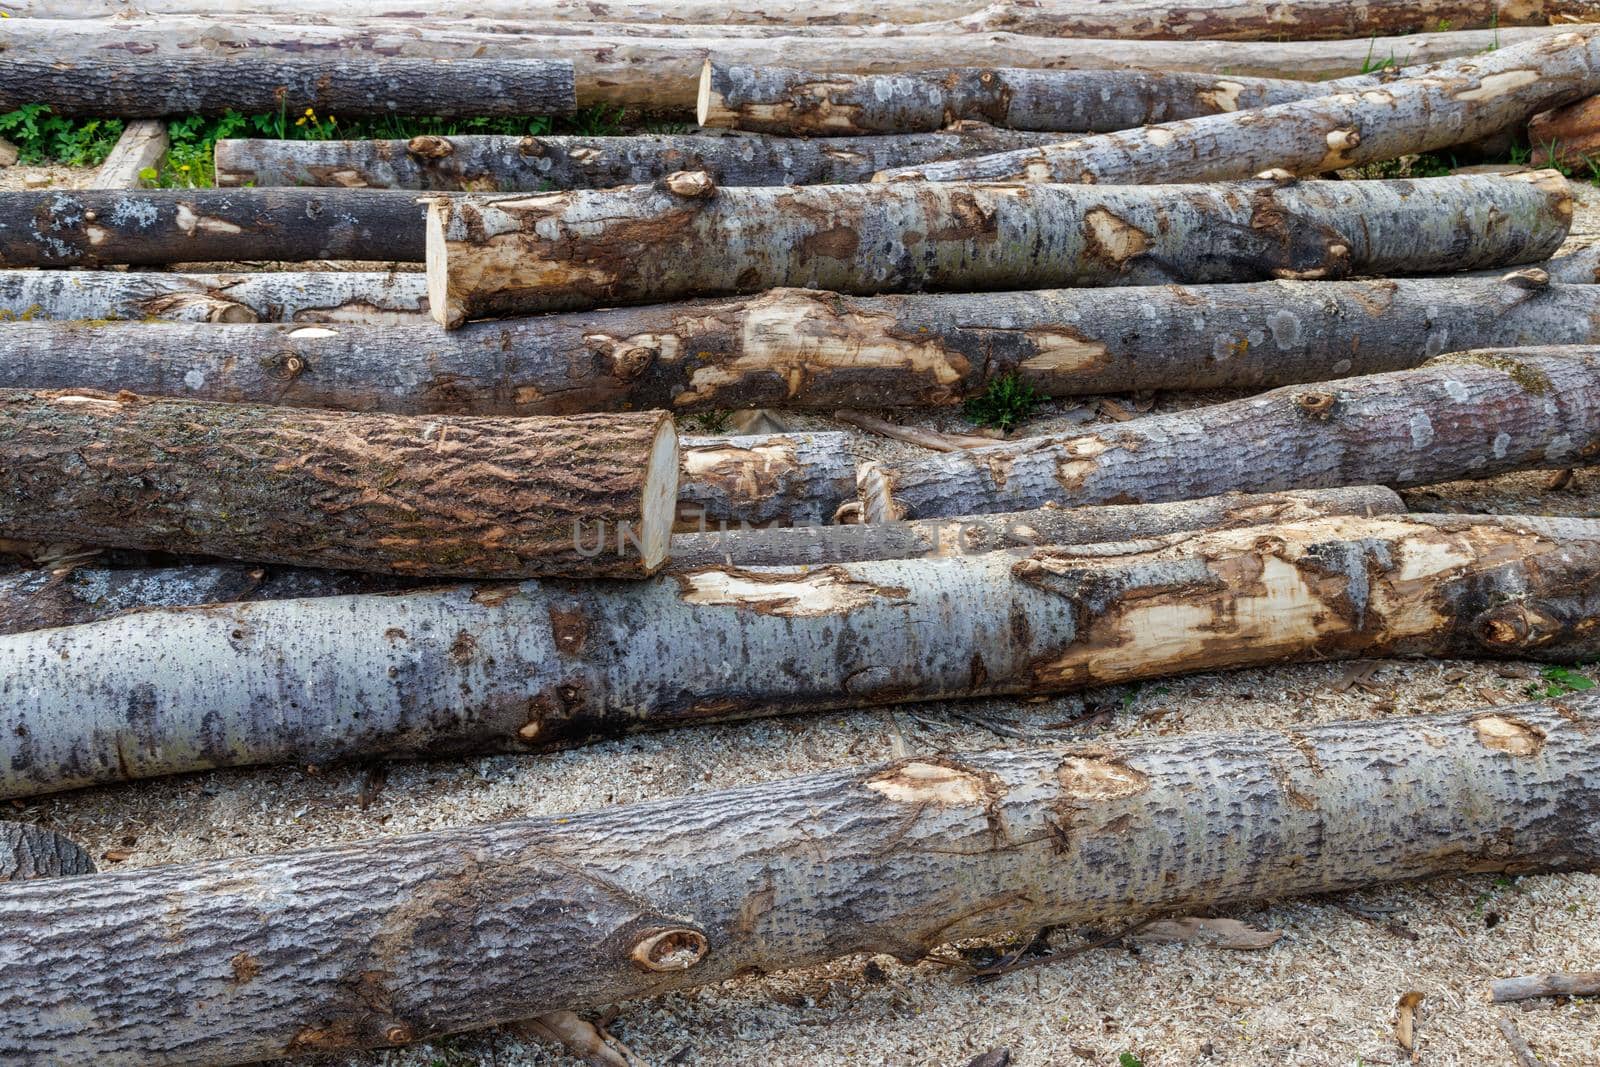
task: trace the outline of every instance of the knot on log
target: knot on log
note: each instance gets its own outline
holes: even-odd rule
[[[280,353],[274,356],[265,357],[262,361],[262,367],[274,379],[282,381],[293,381],[308,369],[308,364],[301,355],[294,353]]]
[[[666,175],[662,180],[662,185],[665,190],[675,196],[691,199],[704,199],[713,196],[716,190],[715,184],[710,174],[704,171],[680,171]]]
[[[1329,418],[1338,400],[1333,393],[1318,391],[1309,391],[1295,394],[1291,401],[1307,415],[1318,420],[1325,420]]]
[[[547,153],[546,147],[538,137],[528,136],[522,138],[518,145],[518,154],[524,157],[543,158]]]
[[[633,946],[630,956],[636,965],[646,971],[667,972],[688,970],[703,960],[709,949],[708,940],[702,932],[689,927],[675,927],[648,931]]]
[[[453,144],[446,138],[433,135],[420,135],[411,138],[407,145],[407,154],[424,159],[439,159],[447,157],[453,154],[454,150]]]
[[[1283,168],[1271,168],[1256,175],[1256,179],[1271,181],[1277,185],[1282,186],[1290,185],[1298,182],[1299,178],[1292,172]]]
[[[1486,647],[1501,651],[1525,650],[1547,644],[1561,635],[1565,627],[1559,618],[1529,602],[1518,601],[1501,605],[1480,614],[1473,624],[1473,632],[1479,641]]]

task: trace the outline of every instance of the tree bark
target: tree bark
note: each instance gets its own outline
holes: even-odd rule
[[[31,824],[0,820],[0,884],[14,882],[95,873],[95,865],[85,850],[62,834]]]
[[[305,272],[273,271],[233,274],[184,274],[149,272],[0,270],[0,322],[71,320],[155,320],[179,322],[241,323],[263,322],[384,324],[428,322],[425,277],[421,272]]]
[[[0,331],[0,388],[95,389],[191,399],[412,414],[532,415],[660,408],[681,412],[764,407],[823,411],[949,405],[981,393],[998,379],[1017,374],[1043,394],[1061,396],[1137,391],[1269,387],[1414,367],[1443,351],[1536,344],[1600,344],[1600,286],[1548,285],[1514,274],[1507,278],[1456,278],[1337,282],[1265,282],[1240,285],[857,297],[805,290],[774,290],[749,298],[562,314],[474,324],[447,334],[431,323],[406,325],[252,325],[221,329],[207,324],[15,322]]]
[[[1600,971],[1556,973],[1515,977],[1493,981],[1491,988],[1492,1001],[1496,1003],[1512,1002],[1535,998],[1573,996],[1590,997],[1600,995]]]
[[[327,186],[509,192],[608,187],[652,182],[683,169],[705,170],[722,185],[795,185],[867,182],[884,167],[985,154],[1048,143],[1048,136],[967,124],[959,130],[883,137],[842,138],[821,142],[753,136],[679,134],[602,137],[419,136],[408,141],[297,141],[250,139],[217,141],[215,152],[217,183],[223,186]]]
[[[1535,116],[1529,123],[1528,136],[1532,146],[1532,160],[1540,166],[1558,164],[1575,167],[1585,173],[1588,169],[1588,160],[1600,155],[1600,96],[1591,96]]]
[[[1506,28],[1326,42],[1124,41],[1051,39],[1001,32],[886,35],[868,27],[856,36],[642,37],[594,26],[587,35],[467,32],[438,27],[368,21],[356,26],[219,22],[203,18],[174,17],[107,21],[37,18],[3,20],[0,42],[8,54],[40,53],[67,57],[122,56],[130,52],[160,56],[253,54],[286,57],[326,54],[457,58],[525,58],[570,60],[574,66],[579,107],[603,103],[683,114],[695,110],[701,65],[714,54],[722,62],[755,67],[799,65],[812,70],[867,74],[949,67],[1142,68],[1312,80],[1360,74],[1373,61],[1423,64],[1551,35],[1553,27]]]
[[[984,0],[883,0],[867,8],[852,0],[764,0],[758,5],[736,4],[726,0],[605,0],[604,16],[617,22],[662,27],[711,23],[784,26],[813,24],[844,25],[917,22],[965,16],[985,9]],[[527,18],[584,22],[595,18],[595,3],[581,0],[433,0],[422,15],[413,0],[369,0],[361,5],[361,17],[406,19]],[[150,15],[279,15],[299,21],[324,17],[350,17],[352,6],[339,0],[295,0],[287,5],[279,0],[140,0],[138,11]],[[97,19],[126,15],[129,9],[123,0],[2,0],[0,9],[33,18]]]
[[[583,1010],[750,973],[804,967],[853,953],[888,953],[913,962],[946,941],[1059,924],[1103,923],[1116,915],[1174,912],[1463,872],[1581,870],[1600,860],[1600,708],[1591,696],[1553,702],[1281,732],[1260,730],[1045,749],[924,757],[576,815],[524,819],[287,853],[151,868],[57,885],[24,883],[0,889],[0,919],[12,935],[0,942],[0,1018],[18,1063],[215,1065],[401,1043],[566,1008]]]
[[[568,114],[577,109],[572,64],[562,60],[504,58],[460,60],[372,57],[362,59],[127,55],[111,61],[101,56],[8,53],[0,72],[0,111],[43,102],[57,115],[153,118],[171,115],[285,111],[298,117],[308,107],[324,115],[422,115],[446,117]]]
[[[858,481],[868,522],[1021,510],[1053,503],[1064,505],[1148,502],[1185,499],[1233,491],[1255,492],[1361,484],[1403,487],[1531,469],[1565,468],[1590,464],[1600,446],[1600,348],[1484,349],[1443,357],[1420,369],[1345,379],[1307,388],[1288,387],[1234,402],[1148,417],[1076,434],[1020,439],[999,445],[901,462],[863,465]]]
[[[1071,140],[1043,148],[887,170],[878,180],[1022,180],[1113,184],[1227,180],[1277,170],[1308,176],[1469,142],[1522,123],[1541,111],[1600,91],[1600,33],[1574,31],[1417,71],[1407,71],[1373,89],[1350,91],[1225,115],[1215,115]]]
[[[0,637],[0,795],[22,795],[191,770],[262,763],[541,750],[633,730],[914,701],[1034,693],[1289,660],[1393,655],[1498,656],[1585,663],[1600,655],[1600,636],[1588,622],[1600,608],[1600,524],[1592,520],[1461,517],[1343,517],[1179,534],[1136,542],[787,569],[714,566],[637,583],[546,582],[142,612],[97,623]]]
[[[1289,277],[1328,280],[1355,274],[1417,273],[1536,261],[1555,252],[1570,225],[1572,203],[1565,179],[1547,170],[1518,176],[1457,177],[1395,182],[1254,183],[1180,187],[1013,186],[906,183],[786,188],[715,188],[684,175],[682,196],[666,186],[494,198],[467,195],[433,200],[427,220],[427,255],[430,314],[450,329],[477,318],[802,286],[857,294],[930,289],[983,290],[1052,286],[1226,282]]]
[[[856,465],[850,434],[838,432],[788,434],[682,437],[677,528],[685,532],[720,528],[721,524],[772,525],[821,525],[831,522],[837,509],[853,497]]]
[[[0,267],[52,267],[191,262],[347,260],[420,261],[424,258],[423,221],[427,209],[410,193],[397,190],[152,189],[148,190],[37,190],[0,192]]]
[[[597,574],[636,577],[654,571],[665,558],[676,490],[676,439],[670,417],[657,413],[510,420],[467,417],[367,415],[118,396],[0,390],[0,438],[8,442],[7,462],[0,466],[0,534],[21,539],[94,544],[419,576],[508,577],[542,574]]]
[[[142,182],[141,175],[148,169],[158,170],[170,147],[170,139],[165,123],[151,120],[127,122],[118,140],[101,165],[90,184],[94,189],[128,189],[139,188]],[[11,68],[7,66],[4,70],[8,76]]]
[[[973,120],[1016,130],[1067,132],[1118,132],[1154,123],[1250,109],[1327,94],[1320,83],[1145,70],[948,69],[880,75],[826,74],[786,67],[741,67],[708,59],[702,72],[696,118],[702,126],[793,136],[832,136],[910,133],[943,129],[956,120]]]

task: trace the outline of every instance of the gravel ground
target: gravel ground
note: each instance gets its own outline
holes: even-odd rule
[[[1534,1002],[1527,1008],[1490,1006],[1487,986],[1495,976],[1600,967],[1600,874],[1525,877],[1459,876],[1318,899],[1274,901],[1222,913],[1286,935],[1265,952],[1235,952],[1197,945],[1116,944],[977,986],[948,966],[863,958],[619,1006],[608,1028],[647,1064],[958,1065],[999,1047],[1024,1067],[1076,1063],[1116,1065],[1126,1052],[1150,1067],[1185,1065],[1350,1065],[1406,1062],[1392,1035],[1397,1001],[1405,990],[1422,991],[1418,1063],[1466,1067],[1513,1062],[1495,1021],[1511,1017],[1546,1065],[1600,1067],[1600,1006],[1593,1002]],[[362,805],[374,779],[362,767],[280,768],[199,775],[14,803],[8,815],[67,831],[111,869],[251,854],[674,796],[914,754],[1263,726],[1294,726],[1517,703],[1539,675],[1532,665],[1378,660],[1357,671],[1344,663],[1236,671],[1039,700],[936,704],[675,731],[553,755],[394,764],[376,798]],[[1579,472],[1565,488],[1552,489],[1544,473],[1432,487],[1407,494],[1415,509],[1600,516],[1600,472]],[[558,1049],[491,1031],[342,1061],[351,1067],[576,1064]],[[1056,404],[1023,429],[1035,432],[1098,419],[1103,410],[1092,400]],[[861,456],[904,454],[915,448],[858,434]],[[1045,728],[1097,707],[1109,713],[1070,732]],[[954,412],[907,419],[926,428],[964,429]],[[984,715],[1031,736],[1020,742],[972,722]],[[1055,934],[1052,945],[1062,949],[1106,931],[1078,930]],[[792,428],[843,428],[824,419],[783,416]],[[1577,230],[1600,230],[1600,210],[1586,205]],[[1204,398],[1157,398],[1155,411],[1190,405]]]

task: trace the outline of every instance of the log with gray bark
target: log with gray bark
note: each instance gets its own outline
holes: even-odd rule
[[[1177,186],[1010,185],[897,183],[786,188],[718,188],[701,171],[669,176],[660,186],[502,197],[442,196],[431,201],[426,229],[430,314],[451,329],[470,319],[801,286],[860,294],[925,289],[981,290],[1054,286],[1223,282],[1279,278],[1335,279],[1355,274],[1422,273],[1537,261],[1554,253],[1570,226],[1572,203],[1566,180],[1552,170],[1513,176],[1464,176],[1403,181],[1277,183],[1270,181]]]
[[[1591,464],[1600,452],[1600,347],[1481,350],[1444,356],[1421,368],[1276,390],[1250,398],[1049,437],[1022,438],[994,446],[905,461],[865,464],[858,478],[865,519],[869,522],[1020,510],[1055,503],[1063,505],[1179,500],[1232,491],[1252,492],[1362,484],[1404,487],[1532,469],[1560,469]]]
[[[1324,42],[1130,41],[1043,38],[1004,32],[951,33],[947,28],[925,34],[885,35],[872,26],[855,36],[738,36],[664,37],[635,36],[597,25],[583,35],[460,31],[446,27],[367,20],[353,26],[294,23],[232,23],[203,18],[173,17],[103,21],[39,18],[0,20],[0,44],[9,54],[33,51],[68,56],[119,58],[131,50],[150,55],[278,55],[332,54],[453,58],[528,58],[570,60],[574,66],[579,106],[603,103],[690,114],[696,105],[701,67],[708,58],[749,66],[792,66],[847,73],[886,73],[948,67],[1141,68],[1311,80],[1359,74],[1373,62],[1420,63],[1468,55],[1552,34],[1552,27],[1504,28]]]
[[[838,508],[853,498],[856,466],[850,434],[839,432],[816,432],[723,436],[686,436],[681,439],[677,528],[686,532],[720,528],[723,524],[776,525],[819,525],[831,522]]]
[[[0,820],[0,883],[95,873],[95,865],[84,849],[62,834],[36,825]]]
[[[884,167],[972,156],[1049,143],[1048,135],[997,129],[969,122],[959,129],[895,136],[828,139],[824,141],[711,134],[649,134],[607,137],[419,136],[409,140],[309,141],[247,139],[218,141],[214,151],[217,183],[222,186],[325,186],[507,192],[606,187],[652,182],[680,169],[703,169],[723,185],[793,185],[867,182]]]
[[[1524,122],[1541,111],[1600,92],[1600,31],[1565,33],[1382,80],[1377,86],[1228,114],[1214,115],[1064,141],[1057,145],[955,161],[889,169],[878,180],[1011,180],[1118,183],[1228,180],[1274,170],[1313,175],[1473,141]]]
[[[45,103],[54,114],[71,117],[88,116],[155,117],[235,111],[299,115],[312,108],[325,120],[330,116],[417,115],[448,117],[562,115],[576,110],[573,67],[565,60],[503,58],[448,60],[384,57],[340,58],[219,57],[203,55],[110,57],[8,51],[0,73],[0,110],[11,110],[30,103]]]
[[[1600,971],[1583,972],[1561,972],[1513,977],[1494,981],[1491,986],[1491,997],[1494,1003],[1516,1002],[1528,999],[1554,997],[1589,997],[1600,996]]]
[[[288,322],[297,323],[428,323],[425,276],[419,272],[313,272],[269,271],[229,274],[187,274],[152,272],[23,270],[0,270],[0,322],[30,322],[56,320],[150,320],[213,323]]]
[[[946,405],[980,394],[995,380],[1018,374],[1039,392],[1059,396],[1162,389],[1263,388],[1413,367],[1444,351],[1535,344],[1600,344],[1600,286],[1547,284],[1537,272],[1511,272],[1501,277],[1152,287],[859,297],[805,290],[772,290],[753,297],[483,322],[445,333],[430,323],[212,326],[183,323],[17,322],[0,331],[0,387],[40,389],[86,388],[208,400],[419,414],[526,415],[663,408],[680,412],[761,407],[818,410]]]
[[[1510,656],[1558,662],[1590,661],[1600,654],[1600,634],[1589,624],[1600,605],[1600,521],[1477,517],[1337,516],[1262,526],[1173,534],[1124,544],[1053,547],[937,558],[781,568],[704,567],[637,582],[539,582],[141,612],[102,622],[0,637],[0,795],[26,795],[110,781],[255,763],[533,751],[631,730],[901,702],[1045,692],[1226,667],[1357,656]]]
[[[877,525],[814,525],[756,528],[741,524],[673,537],[668,573],[714,566],[821,566],[839,563],[977,553],[1017,547],[1129,540],[1186,530],[1260,524],[1339,514],[1368,516],[1404,512],[1404,504],[1394,492],[1377,486],[1295,493],[1225,496],[1198,501],[1074,509],[1048,508],[1008,515]],[[415,581],[353,572],[222,563],[193,563],[162,566],[78,566],[64,572],[31,569],[0,575],[0,635],[80,624],[156,608],[395,591],[417,586]]]
[[[1600,700],[1582,695],[1544,703],[1283,731],[1254,730],[1040,749],[929,756],[574,815],[548,816],[324,847],[0,888],[1,1023],[17,1064],[70,1062],[158,1067],[229,1064],[394,1045],[565,1009],[584,1010],[751,974],[816,965],[846,954],[887,953],[913,963],[948,941],[1063,924],[1087,924],[1460,873],[1584,870],[1600,862]]]
[[[639,575],[653,572],[665,558],[677,488],[677,441],[670,417],[660,412],[549,418],[413,417],[221,404],[109,394],[0,390],[0,438],[7,442],[6,462],[0,465],[0,536],[223,556],[227,558],[422,576],[506,577],[545,574]]]
[[[0,192],[0,268],[203,262],[342,260],[421,261],[424,255],[423,220],[427,209],[413,194],[400,190],[194,189],[128,190],[36,190]]]

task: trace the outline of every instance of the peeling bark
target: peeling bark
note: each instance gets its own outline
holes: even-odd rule
[[[86,625],[0,637],[0,795],[21,795],[183,771],[258,763],[539,750],[631,730],[910,701],[1046,692],[1196,671],[1313,658],[1410,655],[1507,656],[1573,663],[1600,656],[1600,521],[1558,519],[1344,516],[1233,529],[1180,533],[1135,542],[786,569],[715,566],[629,583],[549,582],[149,611]]]
[[[0,390],[0,436],[9,450],[0,470],[0,535],[28,540],[84,543],[419,576],[516,577],[540,574],[640,575],[656,570],[666,554],[676,487],[676,439],[670,418],[662,413],[519,419],[369,415],[92,394]]]
[[[1600,92],[1600,33],[1572,32],[1381,79],[1379,87],[1348,91],[1226,115],[1215,115],[1077,139],[1042,148],[887,170],[877,180],[1015,180],[1100,183],[1105,184],[1228,180],[1276,170],[1307,176],[1473,141],[1524,122],[1542,110]]]
[[[986,154],[1048,143],[1049,137],[969,124],[958,130],[887,137],[840,138],[822,142],[749,136],[684,134],[601,137],[422,136],[410,140],[304,141],[250,139],[217,141],[215,152],[217,183],[223,186],[326,186],[508,192],[607,187],[652,182],[683,169],[705,170],[721,185],[798,185],[866,182],[885,167]]]
[[[1012,511],[1042,506],[1179,500],[1233,491],[1253,492],[1363,484],[1403,487],[1531,469],[1557,469],[1588,465],[1600,451],[1600,350],[1591,346],[1471,351],[1442,357],[1422,368],[1333,381],[1312,387],[1289,387],[1229,403],[1147,417],[1080,433],[1034,438],[903,462],[866,464],[858,480],[866,521]]]
[[[112,62],[101,56],[33,55],[8,51],[0,72],[0,112],[39,102],[47,103],[53,113],[66,116],[115,116],[138,118],[190,114],[219,114],[228,110],[299,115],[308,107],[326,116],[417,114],[444,117],[569,114],[577,108],[571,62],[539,59],[447,60],[400,58],[305,58],[124,55]]]
[[[762,407],[819,410],[950,405],[983,392],[993,381],[1016,373],[1044,394],[1059,396],[1162,389],[1261,388],[1414,367],[1442,351],[1536,344],[1600,344],[1600,287],[1549,285],[1514,273],[1503,277],[1331,282],[1269,282],[1238,285],[859,297],[804,290],[772,290],[750,298],[559,314],[476,324],[445,333],[432,324],[295,326],[17,322],[0,331],[0,387],[38,389],[86,388],[195,399],[412,414],[528,415],[661,408],[682,412]]]
[[[895,184],[715,189],[694,197],[651,186],[495,198],[466,195],[432,200],[427,220],[427,258],[431,315],[449,328],[479,318],[799,286],[857,293],[934,289],[979,290],[1050,286],[1224,282],[1291,277],[1328,280],[1355,274],[1417,273],[1536,261],[1554,253],[1569,227],[1573,205],[1565,180],[1553,171],[1507,177],[1458,177],[1386,182],[1231,183],[1205,186],[1096,187],[1076,185]]]
[[[189,262],[346,260],[419,261],[424,257],[423,220],[427,208],[408,192],[383,190],[224,190],[204,188],[136,190],[37,190],[0,192],[0,267],[52,267]]]
[[[1528,138],[1532,146],[1532,161],[1541,166],[1559,164],[1586,169],[1590,159],[1600,156],[1600,97],[1591,96],[1533,117],[1528,126]]]
[[[724,524],[773,525],[819,525],[831,522],[837,509],[855,495],[855,463],[850,434],[840,432],[700,437],[688,436],[681,438],[678,519],[679,530],[703,530]]]
[[[85,850],[62,834],[31,824],[0,820],[0,883],[95,873],[95,865]]]
[[[233,274],[184,274],[153,272],[0,270],[0,323],[60,320],[148,320],[223,323],[279,322],[306,323],[427,323],[426,277],[420,272],[307,272],[273,271]]]
[[[518,820],[352,844],[80,878],[63,887],[26,883],[0,888],[1,960],[0,1021],[18,1063],[213,1065],[407,1042],[565,1009],[585,1010],[750,973],[815,965],[845,954],[883,952],[912,962],[943,942],[1047,925],[1101,923],[1116,915],[1172,912],[1463,872],[1585,869],[1600,860],[1600,700],[1576,696],[1546,703],[1283,732],[1259,730],[1049,749],[926,757],[583,814]],[[1485,730],[1504,727],[1529,741],[1522,754],[1485,743]]]
[[[701,65],[714,54],[722,62],[756,67],[801,65],[812,70],[867,74],[949,67],[1008,67],[1121,69],[1128,67],[1312,80],[1358,74],[1372,61],[1393,57],[1398,64],[1432,62],[1551,35],[1552,27],[1506,28],[1325,42],[1129,41],[1045,38],[1002,32],[885,33],[872,26],[855,35],[713,36],[682,37],[632,36],[639,28],[591,25],[580,35],[465,31],[438,26],[367,20],[356,26],[309,25],[304,23],[228,23],[200,17],[92,21],[52,18],[0,19],[0,48],[8,54],[46,54],[58,56],[193,55],[316,55],[566,59],[574,64],[578,105],[605,103],[689,114],[695,107]]]

